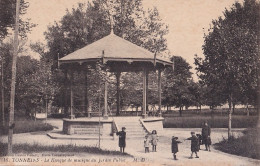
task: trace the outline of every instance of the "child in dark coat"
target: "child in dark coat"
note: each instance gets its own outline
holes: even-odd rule
[[[211,151],[210,149],[211,141],[211,137],[209,135],[206,140],[207,146],[208,146],[208,150]]]
[[[202,135],[200,134],[196,134],[197,137],[199,142],[198,149],[201,150],[200,147],[201,144],[202,146]]]
[[[191,153],[192,151],[190,158],[191,160],[193,157],[193,153],[195,153],[196,154],[196,158],[200,158],[199,157],[197,154],[198,150],[199,152],[198,146],[199,142],[197,136],[196,138],[195,132],[191,132],[191,137],[186,140],[191,140]]]
[[[123,152],[123,154],[126,146],[126,131],[125,133],[126,128],[124,127],[122,127],[122,131],[116,133],[117,136],[118,134],[119,138],[119,142],[120,152]]]
[[[177,141],[178,137],[174,137],[173,135],[172,140],[172,151],[174,159],[174,160],[178,160],[176,156],[176,154],[178,151],[178,143],[183,143],[179,141]]]

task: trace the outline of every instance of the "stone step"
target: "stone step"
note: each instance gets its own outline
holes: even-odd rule
[[[141,130],[136,130],[132,129],[131,131],[131,129],[127,129],[126,131],[127,133],[136,132],[145,132],[145,130],[141,129],[143,130],[139,129]]]
[[[116,123],[120,126],[141,126],[141,124],[128,124],[120,123],[122,124],[118,123]]]
[[[137,136],[135,135],[145,136],[147,134],[144,132],[142,133],[128,133],[125,135],[130,136]]]
[[[119,126],[118,124],[119,129],[122,129],[120,128],[125,127],[127,129],[143,129],[143,127],[141,126],[133,126],[135,127],[127,126]]]
[[[143,128],[142,130],[126,130],[127,133],[136,132],[144,132]]]
[[[140,123],[140,121],[138,120],[129,120],[125,119],[127,120],[114,120],[115,122],[122,123],[128,123],[126,124],[133,123]]]
[[[143,127],[139,120],[139,118],[135,118],[137,119],[133,119],[117,120],[115,118],[115,122],[118,127],[118,128],[120,131],[122,127],[125,127],[126,128],[126,132],[127,138],[144,138],[146,134],[146,132]]]

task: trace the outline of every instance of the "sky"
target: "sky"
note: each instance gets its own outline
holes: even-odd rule
[[[167,38],[168,48],[173,55],[181,56],[193,67],[192,71],[195,77],[194,53],[199,55],[199,56],[203,57],[203,53],[202,49],[204,32],[209,28],[211,23],[213,19],[217,19],[219,16],[223,16],[223,11],[227,8],[229,9],[236,0],[143,0],[143,5],[145,9],[156,7],[158,10],[163,22],[169,25],[169,34],[165,37]],[[48,25],[52,25],[55,21],[59,21],[66,12],[66,9],[70,9],[76,6],[78,2],[86,2],[89,0],[26,0],[30,5],[26,14],[22,17],[30,18],[32,23],[38,24],[37,27],[33,28],[31,34],[28,35],[29,41],[34,42],[39,41],[44,43],[45,41],[43,33],[47,30]]]

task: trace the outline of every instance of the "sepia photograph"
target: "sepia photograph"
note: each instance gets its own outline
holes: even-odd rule
[[[260,166],[260,0],[0,0],[0,166],[111,166],[209,166]]]

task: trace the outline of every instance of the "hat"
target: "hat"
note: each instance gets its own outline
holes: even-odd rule
[[[123,127],[122,126],[122,130],[127,128]]]
[[[191,134],[195,134],[196,133],[192,131]]]
[[[178,137],[172,136],[172,139],[178,139]]]

